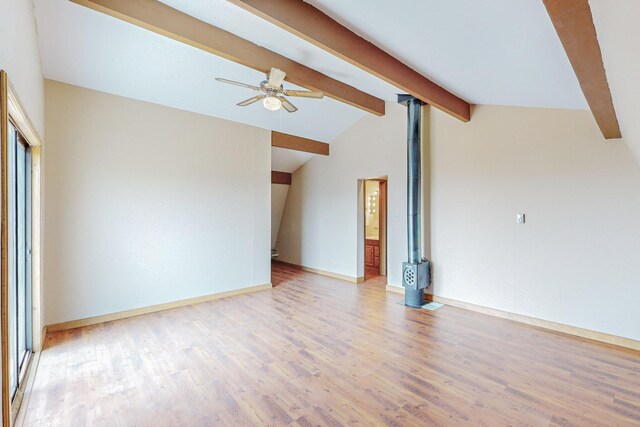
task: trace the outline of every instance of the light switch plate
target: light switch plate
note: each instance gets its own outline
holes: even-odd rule
[[[517,224],[524,224],[525,222],[525,214],[523,213],[519,214],[517,214],[517,218],[516,220]]]

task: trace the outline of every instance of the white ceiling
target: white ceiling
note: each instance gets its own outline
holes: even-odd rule
[[[316,155],[313,154],[299,151],[280,148],[276,147],[272,147],[271,151],[272,153],[272,170],[287,172],[293,172],[301,165],[305,163],[310,159]]]
[[[472,0],[396,0],[392,2],[372,2],[368,0],[309,0],[312,4],[448,89],[472,103],[565,108],[586,108],[586,103],[564,52],[540,0],[494,0],[487,2]],[[236,103],[253,95],[250,90],[218,83],[212,78],[217,76],[256,84],[264,77],[258,72],[64,0],[34,0],[44,74],[46,78],[93,89],[323,141],[330,142],[367,113],[328,98],[321,101],[297,98],[293,101],[300,109],[294,114],[267,111],[258,103],[246,108],[235,107]],[[167,4],[281,54],[382,99],[394,102],[397,89],[273,25],[223,0],[162,0]],[[274,149],[272,157],[274,169],[292,171],[313,155]]]
[[[46,78],[110,93],[226,119],[328,142],[351,125],[363,115],[360,110],[328,98],[322,100],[300,99],[292,100],[300,110],[292,115],[282,109],[276,112],[267,111],[259,103],[243,108],[234,104],[255,95],[254,91],[214,81],[215,76],[256,84],[264,79],[264,74],[148,31],[65,0],[36,0],[36,14],[44,74]]]
[[[488,1],[468,0],[400,0],[375,2],[375,8],[370,0],[306,0],[312,5],[445,88],[474,104],[586,109],[587,105],[567,57],[541,0],[492,0]]]
[[[636,0],[624,0],[616,1],[614,5],[608,0],[590,0],[590,4],[611,92],[623,139],[634,156],[636,163],[640,163],[640,101],[640,56],[637,52],[637,42],[640,38],[640,27],[637,22],[640,15],[640,2]]]

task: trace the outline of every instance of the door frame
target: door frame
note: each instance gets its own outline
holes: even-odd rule
[[[381,179],[379,183],[379,202],[380,206],[379,223],[379,238],[381,243],[380,248],[380,275],[386,277],[388,274],[387,268],[388,262],[387,264],[388,255],[387,257],[388,235],[387,221],[388,215],[388,200],[387,202],[388,184],[387,179]]]
[[[42,141],[29,118],[9,80],[6,72],[0,69],[0,182],[2,206],[1,210],[0,243],[1,274],[0,279],[0,313],[1,359],[2,376],[1,380],[2,426],[7,427],[13,426],[13,419],[17,412],[11,408],[12,404],[10,395],[9,382],[8,298],[8,286],[9,282],[8,261],[9,246],[8,241],[9,224],[8,199],[9,190],[8,183],[8,125],[10,119],[29,146],[31,153],[31,287],[32,353],[41,352],[43,341],[41,310],[41,174]]]
[[[358,260],[358,264],[363,270],[363,281],[366,281],[366,265],[365,261],[366,241],[366,208],[367,204],[366,195],[366,181],[378,181],[380,185],[379,196],[379,204],[380,208],[379,223],[380,259],[380,276],[388,277],[388,176],[379,176],[381,177],[364,178],[360,179],[361,187],[361,197],[362,209],[360,209],[359,215],[362,221],[362,241],[358,243],[362,245],[362,258]]]

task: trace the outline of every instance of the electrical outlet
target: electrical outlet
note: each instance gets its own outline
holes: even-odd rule
[[[517,224],[524,224],[525,222],[525,214],[523,213],[519,214],[517,214],[517,216],[516,220]]]

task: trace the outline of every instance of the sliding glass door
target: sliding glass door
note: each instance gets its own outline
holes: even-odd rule
[[[10,395],[12,400],[22,382],[31,352],[31,199],[31,158],[29,145],[10,122],[9,127],[8,154],[9,174],[8,214],[9,223],[8,244],[9,279],[8,283],[9,333],[9,375]]]

